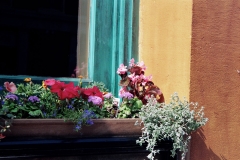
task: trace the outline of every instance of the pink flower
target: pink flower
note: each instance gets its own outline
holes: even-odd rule
[[[15,93],[17,90],[16,86],[13,82],[9,83],[10,82],[6,82],[5,81],[4,86],[6,89],[8,91],[12,93]]]
[[[127,76],[131,79],[129,80],[133,80],[135,77],[135,73],[131,74]]]
[[[147,82],[151,81],[152,80],[152,76],[150,75],[151,76],[146,76],[142,75],[140,76],[142,81],[142,85],[145,86]]]
[[[100,97],[96,96],[89,96],[88,98],[88,102],[91,102],[95,105],[100,106],[102,103],[102,99]]]
[[[111,93],[108,93],[103,96],[103,97],[107,99],[111,99],[109,98],[113,97]]]
[[[144,80],[145,82],[152,81],[152,75],[148,76],[145,76]]]
[[[134,76],[133,76],[130,78],[133,84],[134,83],[139,82],[141,79],[142,78],[138,75]]]
[[[48,79],[44,81],[44,84],[48,86],[51,86],[55,84],[56,80],[54,79]]]
[[[125,74],[127,71],[127,66],[124,66],[124,64],[120,64],[120,65],[117,71],[117,74]]]
[[[131,99],[133,98],[133,95],[129,92],[128,91],[126,87],[122,87],[119,92],[119,96],[122,98]]]
[[[135,65],[135,61],[134,58],[132,58],[129,63],[129,65],[130,67]]]
[[[143,61],[139,62],[138,62],[137,66],[141,67],[143,72],[144,71],[146,70],[146,67]]]

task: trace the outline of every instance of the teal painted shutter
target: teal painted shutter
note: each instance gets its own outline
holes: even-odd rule
[[[89,78],[95,81],[101,82],[105,83],[107,88],[116,96],[118,95],[120,76],[118,76],[116,72],[118,67],[121,63],[128,65],[130,59],[133,58],[138,59],[137,54],[137,46],[138,24],[138,20],[133,20],[133,17],[138,19],[138,3],[134,0],[91,0],[90,13],[90,33],[89,56]]]

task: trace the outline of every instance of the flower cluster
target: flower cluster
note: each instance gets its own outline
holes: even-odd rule
[[[0,87],[0,117],[5,118],[62,118],[73,121],[76,125],[75,130],[80,130],[83,125],[92,125],[93,121],[90,119],[99,118],[108,118],[112,117],[111,109],[116,107],[113,103],[113,97],[111,93],[106,92],[107,90],[104,85],[98,85],[101,83],[95,83],[84,88],[80,85],[75,87],[73,82],[67,83],[53,79],[48,79],[43,81],[42,84],[36,84],[32,82],[31,78],[25,78],[25,83],[15,84],[12,82],[5,82],[3,86]]]
[[[121,64],[118,69],[117,72],[121,77],[120,85],[122,87],[119,92],[119,96],[122,98],[129,99],[136,97],[141,100],[143,104],[147,104],[147,99],[152,95],[156,98],[159,103],[160,103],[164,102],[164,98],[162,93],[160,89],[152,82],[152,76],[146,76],[144,75],[146,68],[144,62],[140,62],[136,63],[134,59],[131,59],[129,63],[129,67],[125,66],[123,65],[125,64]]]
[[[162,93],[160,89],[152,82],[152,76],[146,76],[144,75],[146,68],[144,62],[137,62],[136,64],[134,59],[131,59],[128,67],[123,64],[120,64],[119,68],[117,70],[117,74],[121,77],[120,84],[121,88],[119,91],[119,97],[123,99],[123,100],[120,107],[118,117],[125,118],[135,117],[139,117],[139,113],[141,109],[142,105],[147,103],[147,99],[151,96],[154,96],[157,100],[160,103],[164,102],[164,98]]]

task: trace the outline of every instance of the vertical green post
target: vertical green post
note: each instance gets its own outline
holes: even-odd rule
[[[116,72],[118,67],[122,62],[126,65],[133,56],[132,52],[133,48],[133,22],[133,0],[91,0],[90,23],[90,28],[89,59],[89,77],[95,81],[105,82],[107,88],[116,96],[118,96],[118,92],[120,88],[119,84],[120,78]]]

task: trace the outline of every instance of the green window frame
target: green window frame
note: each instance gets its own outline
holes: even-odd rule
[[[118,66],[122,63],[127,64],[131,58],[138,60],[138,26],[139,4],[139,0],[91,0],[90,11],[90,24],[89,61],[88,72],[89,78],[95,81],[100,81],[105,83],[107,88],[116,96],[118,96],[119,85],[120,78],[116,73]]]

